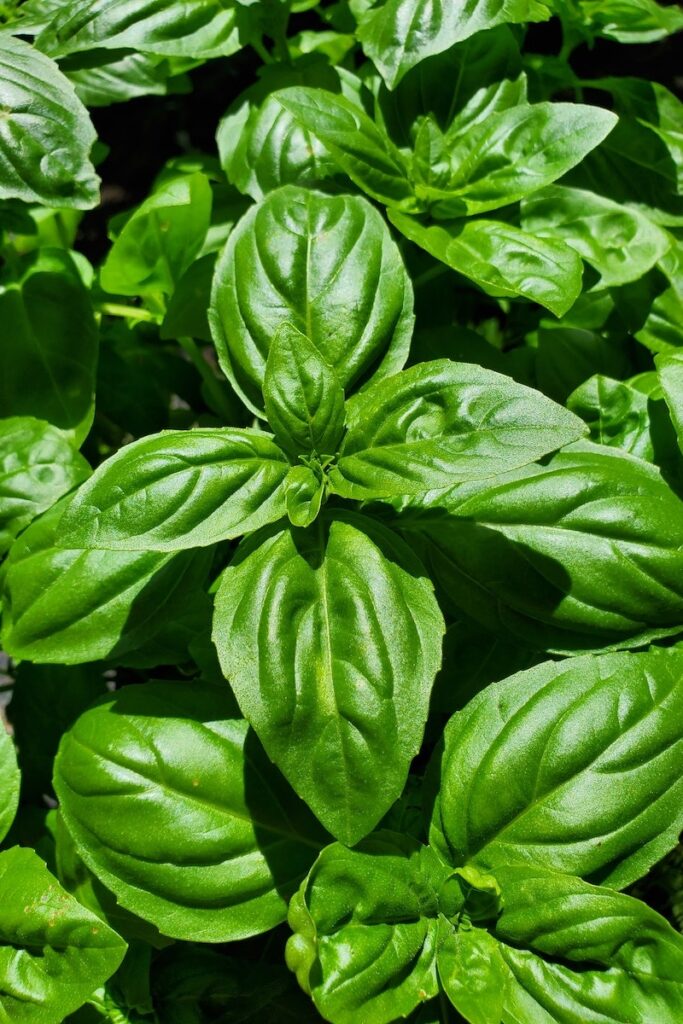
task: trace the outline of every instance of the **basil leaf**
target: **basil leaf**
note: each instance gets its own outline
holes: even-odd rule
[[[230,55],[240,49],[236,5],[218,0],[193,0],[193,4],[179,4],[174,0],[69,0],[57,8],[49,24],[38,36],[37,46],[55,58],[100,47],[111,49],[134,49],[149,53],[205,59]]]
[[[325,847],[290,905],[289,922],[294,934],[287,943],[286,960],[304,990],[310,993],[323,1017],[338,1024],[381,1024],[405,1017],[424,1000],[438,994],[436,959],[440,938],[439,891],[449,872],[431,850],[410,837],[381,831],[361,841],[352,851],[337,843]]]
[[[418,542],[414,530],[427,541],[420,553],[446,602],[464,611],[495,632],[506,631],[528,646],[565,653],[642,645],[652,639],[680,632],[683,621],[682,551],[683,539],[683,506],[653,466],[618,451],[585,442],[555,456],[546,467],[530,467],[511,476],[509,480],[478,487],[476,495],[438,494],[418,500],[423,506],[431,501],[434,510],[401,519],[403,528],[410,528],[412,544]]]
[[[82,102],[90,108],[106,106],[142,96],[155,95],[189,91],[189,78],[183,73],[190,61],[169,59],[139,52],[113,50],[100,50],[66,58],[62,64],[68,78]]]
[[[533,105],[523,104],[493,114],[458,137],[448,154],[451,169],[447,182],[440,188],[416,187],[416,195],[431,201],[431,214],[440,219],[489,211],[516,201],[550,184],[577,164],[606,137],[617,122],[616,115],[601,108],[580,104],[538,103]]]
[[[314,529],[267,531],[245,541],[224,573],[216,597],[213,637],[225,677],[229,680],[245,717],[251,722],[268,754],[334,837],[351,844],[367,834],[401,793],[411,761],[420,747],[433,679],[439,665],[443,620],[420,565],[393,532],[365,516],[348,514],[342,518],[320,517]]]
[[[563,239],[600,273],[599,286],[604,288],[618,286],[638,279],[654,266],[670,246],[670,237],[643,213],[584,190],[556,186],[540,191],[522,202],[522,227],[538,237]]]
[[[308,338],[290,324],[283,324],[273,340],[267,358],[263,389],[265,409],[269,424],[281,446],[295,457],[301,454],[334,454],[344,428],[344,391],[335,372]]]
[[[259,431],[230,428],[211,428],[182,431],[167,431],[132,442],[103,463],[75,495],[61,521],[59,544],[64,547],[136,551],[172,551],[208,545],[243,534],[281,517],[285,511],[282,487],[289,467],[285,456],[268,435]]]
[[[385,86],[380,87],[377,96],[377,112],[390,136],[397,145],[412,148],[414,127],[424,115],[431,115],[441,130],[455,137],[498,111],[526,102],[526,82],[518,46],[513,33],[506,25],[491,30],[480,32],[446,51],[423,60],[391,91]]]
[[[677,7],[666,7],[652,0],[621,0],[605,3],[601,0],[580,0],[579,10],[591,33],[623,43],[647,43],[656,41],[683,29],[683,13]]]
[[[100,280],[103,289],[114,294],[150,297],[163,305],[164,299],[171,295],[182,275],[199,253],[209,228],[212,198],[210,185],[206,176],[198,172],[193,174],[174,177],[159,188],[135,210],[114,242],[101,269]]]
[[[675,353],[658,355],[655,360],[658,374],[664,396],[677,434],[679,447],[683,452],[683,356]]]
[[[121,658],[149,642],[165,625],[167,612],[173,601],[190,599],[184,592],[198,574],[207,574],[206,553],[191,551],[173,555],[165,552],[65,549],[59,545],[64,504],[60,502],[28,528],[14,544],[4,565],[3,630],[3,649],[14,658],[27,658],[38,663],[76,664],[108,657]]]
[[[224,688],[173,683],[152,683],[125,689],[83,714],[61,743],[55,764],[54,782],[63,819],[84,862],[116,896],[121,905],[154,924],[168,936],[207,942],[233,941],[265,931],[285,920],[288,896],[304,876],[324,840],[324,833],[269,763],[244,720],[236,718]]]
[[[440,0],[381,0],[360,17],[358,34],[365,52],[377,66],[389,88],[394,88],[410,69],[426,58],[446,50],[454,44],[484,30],[506,22],[543,21],[550,16],[551,8],[541,0],[485,0],[472,4],[456,4]]]
[[[371,377],[384,377],[401,369],[407,357],[413,323],[413,291],[397,249],[379,212],[363,199],[349,196],[328,196],[306,189],[287,186],[274,192],[244,216],[231,235],[216,268],[210,313],[210,321],[222,368],[242,398],[258,415],[263,415],[262,387],[269,348],[277,329],[286,321],[305,334],[337,375],[344,389],[356,388]]]
[[[440,766],[441,785],[432,816],[430,842],[448,862],[458,864],[472,860],[497,876],[498,865],[520,862],[576,875],[619,889],[631,884],[675,846],[683,824],[683,724],[676,712],[683,695],[683,656],[679,651],[655,650],[641,654],[610,654],[555,663],[547,662],[491,685],[452,718],[445,732],[445,747]]]
[[[537,868],[506,867],[498,872],[504,892],[503,912],[492,936],[480,929],[455,933],[438,951],[439,978],[456,1007],[474,1024],[487,1024],[492,1020],[528,1021],[549,1024],[561,1021],[622,1020],[631,1024],[643,1019],[675,1024],[683,1006],[683,940],[664,919],[638,900]]]
[[[586,428],[577,418],[536,391],[476,365],[439,360],[418,365],[372,387],[349,403],[347,411],[348,428],[337,465],[330,472],[330,485],[342,497],[362,499],[423,492],[433,488],[443,488],[460,481],[492,476],[531,462],[584,434]]]
[[[96,133],[86,109],[76,95],[73,87],[53,61],[22,40],[15,37],[0,36],[0,102],[3,112],[0,128],[0,199],[13,198],[66,208],[90,209],[99,202],[99,180],[90,159],[90,151],[96,138]]]
[[[20,776],[14,744],[6,730],[3,722],[0,722],[0,776],[3,780],[3,785],[0,794],[0,841],[6,836],[12,824],[19,804]],[[2,1006],[2,998],[0,994],[0,1009]]]
[[[487,293],[496,296],[521,297],[537,302],[558,316],[562,316],[570,309],[581,292],[582,264],[577,252],[560,239],[542,239],[502,221],[484,220],[463,220],[428,226],[395,210],[388,210],[389,219],[402,234],[443,263],[472,280]]]
[[[381,128],[376,125],[360,106],[343,96],[330,93],[322,89],[301,86],[282,89],[273,98],[291,115],[298,126],[318,139],[348,177],[372,198],[388,205],[398,205],[409,210],[417,208],[404,157]]]
[[[126,947],[122,939],[60,887],[41,860],[31,849],[16,847],[0,852],[0,940],[4,953],[0,965],[0,1010],[6,1020],[32,1024],[60,1024],[65,1017],[84,1003],[92,991],[112,975],[122,961]]]
[[[29,417],[13,417],[0,420],[0,557],[7,552],[15,536],[37,516],[89,475],[90,469],[86,461],[71,446],[62,432],[45,422]]]
[[[451,1000],[472,1024],[488,1024],[492,1021],[532,1021],[536,1024],[554,1024],[558,1021],[656,1020],[665,1024],[675,1024],[683,1007],[683,940],[662,917],[640,902],[607,889],[590,886],[574,878],[533,868],[505,867],[498,874],[503,891],[503,912],[491,934],[481,929],[453,933],[438,952],[439,976]]]
[[[216,138],[222,165],[230,181],[241,191],[258,200],[282,185],[291,184],[314,186],[338,173],[337,165],[320,141],[309,131],[301,127],[273,94],[279,89],[295,85],[302,85],[326,88],[333,92],[339,88],[339,75],[322,56],[308,55],[290,65],[265,65],[260,72],[260,80],[242,93],[220,122]]]
[[[320,511],[325,492],[325,485],[321,471],[320,476],[308,466],[294,466],[289,470],[285,484],[287,514],[290,521],[296,527],[307,527],[316,519]]]
[[[43,249],[21,261],[16,276],[5,275],[0,282],[0,321],[3,325],[4,340],[0,348],[0,407],[7,416],[35,416],[58,427],[78,446],[89,432],[94,414],[94,397],[98,347],[98,336],[91,300],[73,260],[65,250]]]

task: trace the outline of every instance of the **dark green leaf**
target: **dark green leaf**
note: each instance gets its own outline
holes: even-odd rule
[[[94,414],[94,392],[98,345],[97,331],[91,301],[73,260],[65,250],[44,249],[24,259],[16,277],[7,275],[0,283],[0,320],[5,338],[0,348],[0,408],[5,416],[32,416],[48,421],[71,437],[76,445],[80,444],[88,433]]]

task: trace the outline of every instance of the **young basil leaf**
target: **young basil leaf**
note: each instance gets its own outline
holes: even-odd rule
[[[90,159],[90,151],[96,138],[96,133],[86,109],[76,95],[72,85],[53,61],[22,40],[15,37],[0,36],[0,100],[3,115],[0,124],[0,199],[13,198],[66,208],[88,209],[97,205],[99,198],[99,180]]]
[[[432,816],[430,841],[444,859],[456,865],[471,861],[496,874],[500,864],[526,863],[588,878],[618,889],[631,884],[676,845],[683,821],[683,720],[678,710],[683,704],[683,653],[655,649],[641,654],[616,653],[561,662],[547,662],[491,685],[452,718],[445,732],[445,746],[439,767],[440,785]]]
[[[235,717],[227,691],[221,687],[156,682],[125,689],[83,714],[63,739],[56,759],[54,783],[63,819],[84,862],[116,896],[122,906],[149,921],[170,937],[209,942],[233,941],[268,930],[286,918],[287,899],[307,871],[325,839],[323,831],[265,757],[246,722]]]
[[[412,149],[414,127],[424,115],[432,115],[441,130],[461,133],[500,110],[527,102],[526,79],[522,71],[522,60],[514,34],[506,25],[491,30],[480,32],[446,51],[422,61],[391,91],[382,85],[377,93],[377,114],[395,144]]]
[[[449,49],[452,45],[481,31],[508,22],[543,21],[550,17],[551,7],[540,0],[480,0],[475,4],[450,3],[445,0],[381,0],[360,17],[357,33],[365,52],[377,66],[389,88],[394,88],[406,73],[424,59]]]
[[[3,649],[15,658],[27,658],[37,663],[77,664],[108,657],[121,658],[149,642],[166,625],[166,615],[173,602],[188,599],[184,589],[209,570],[205,552],[190,551],[174,554],[162,552],[66,549],[59,545],[64,502],[60,502],[28,528],[14,544],[4,565],[3,628]]]
[[[683,452],[683,358],[680,354],[672,353],[658,355],[655,360],[658,374],[662,389],[677,435],[679,447]]]
[[[344,391],[335,372],[308,338],[290,324],[282,324],[271,345],[266,364],[263,387],[263,393],[266,416],[279,444],[295,458],[301,454],[331,455],[335,453],[344,427]]]
[[[6,553],[15,537],[39,514],[50,507],[67,492],[89,476],[90,468],[85,460],[72,447],[62,432],[48,423],[29,417],[13,417],[0,420],[0,557]]]
[[[259,200],[275,189],[286,184],[315,186],[338,173],[337,164],[314,134],[299,125],[290,112],[284,109],[273,94],[279,89],[295,85],[303,85],[325,88],[333,92],[339,89],[339,75],[321,55],[307,55],[289,65],[265,65],[260,72],[260,80],[242,94],[220,122],[216,138],[222,165],[230,181],[241,191]]]
[[[475,219],[427,226],[397,210],[388,210],[389,219],[403,235],[439,260],[473,281],[487,293],[496,296],[520,297],[537,302],[558,316],[562,316],[571,308],[581,292],[582,264],[577,252],[559,238],[542,239],[502,221]]]
[[[316,473],[310,466],[292,466],[289,471],[285,483],[285,490],[287,514],[292,525],[303,528],[312,524],[319,514],[325,492],[325,484],[321,474]]]
[[[4,727],[4,723],[0,721],[0,776],[4,782],[0,791],[0,842],[6,836],[12,824],[19,804],[20,776],[14,743]],[[0,1009],[2,1004],[0,995]]]
[[[330,486],[342,497],[364,499],[424,492],[432,488],[444,488],[457,482],[493,476],[534,461],[550,451],[576,440],[586,432],[583,422],[533,389],[477,365],[438,360],[418,365],[374,385],[347,405],[348,428],[337,463],[330,472]]]
[[[615,380],[602,374],[594,374],[572,393],[567,400],[567,407],[582,418],[591,429],[591,439],[597,443],[620,448],[629,453],[650,462],[655,462],[650,420],[651,399],[648,394],[626,382]]]
[[[208,545],[243,534],[281,517],[285,512],[283,485],[289,466],[285,456],[269,435],[259,431],[230,428],[209,428],[184,431],[168,431],[146,437],[124,447],[103,463],[73,497],[60,524],[59,544],[64,547],[137,551],[172,551]]]
[[[526,467],[505,481],[472,487],[471,493],[435,494],[415,501],[423,506],[432,503],[432,511],[402,518],[401,525],[410,529],[412,545],[421,537],[427,542],[420,551],[446,603],[464,611],[496,633],[503,630],[532,648],[570,654],[613,647],[637,647],[652,639],[677,633],[683,627],[683,506],[653,466],[618,451],[584,442],[554,457],[546,467]]]
[[[587,191],[554,185],[522,201],[522,228],[538,237],[563,239],[601,274],[599,286],[604,288],[618,286],[638,279],[653,267],[670,247],[670,237],[643,213]]]
[[[229,680],[245,717],[251,722],[267,752],[327,829],[349,845],[368,833],[400,794],[412,759],[420,747],[433,679],[439,666],[443,622],[429,582],[423,577],[421,566],[393,532],[365,516],[347,514],[340,518],[320,517],[312,530],[269,530],[245,541],[222,577],[216,598],[213,637],[225,677]]]
[[[635,327],[634,336],[653,353],[673,353],[683,345],[683,244],[674,239],[670,250],[659,262],[658,269],[664,276],[665,280],[663,290],[660,283],[655,286],[654,294],[647,295],[643,310],[642,295],[636,296],[636,301],[641,300],[635,313]]]
[[[154,191],[129,218],[110,250],[101,270],[100,281],[103,289],[114,294],[148,297],[162,304],[171,295],[182,275],[199,253],[209,228],[212,198],[208,179],[203,173],[197,173],[174,177]]]
[[[91,300],[73,259],[66,250],[42,249],[21,261],[16,277],[6,274],[0,282],[0,321],[3,326],[4,339],[0,349],[0,407],[7,416],[34,416],[59,428],[78,446],[86,437],[93,421],[95,381],[98,352],[98,335]]]
[[[291,902],[288,920],[294,934],[288,941],[286,952],[287,965],[295,972],[302,988],[311,994],[323,1018],[338,1024],[384,1024],[407,1016],[415,1007],[438,993],[436,957],[441,937],[439,891],[451,872],[431,850],[411,838],[390,832],[378,832],[361,841],[352,851],[337,843],[325,848]]]
[[[48,26],[38,35],[37,46],[56,58],[101,47],[108,49],[133,49],[148,53],[206,59],[230,55],[240,49],[236,3],[225,4],[224,0],[195,0],[190,4],[179,4],[174,0],[70,0],[57,6]]]
[[[31,849],[16,847],[0,853],[0,942],[5,952],[0,963],[0,1010],[5,1020],[33,1024],[61,1024],[65,1017],[83,1004],[92,992],[116,971],[124,956],[126,945],[120,937],[61,888],[42,861]]]
[[[190,80],[184,72],[193,63],[187,60],[162,57],[146,53],[103,49],[95,52],[91,51],[68,58],[62,62],[67,77],[74,87],[79,98],[89,108],[106,106],[142,96],[190,92]]]
[[[274,100],[291,115],[298,126],[319,140],[348,177],[372,198],[388,205],[399,206],[410,211],[419,208],[415,201],[405,158],[382,129],[356,104],[347,98],[321,89],[301,86],[284,89],[274,94]]]
[[[278,329],[286,321],[304,333],[335,372],[345,390],[357,387],[371,377],[385,377],[401,369],[407,357],[413,323],[411,285],[397,248],[379,212],[361,197],[327,195],[287,185],[274,192],[244,216],[231,235],[216,268],[210,313],[210,320],[222,368],[241,397],[257,415],[264,416],[261,392],[269,348]]]
[[[446,183],[440,189],[416,185],[416,195],[429,201],[431,214],[440,219],[485,212],[510,204],[544,187],[563,175],[604,139],[618,121],[616,115],[601,108],[579,104],[538,103],[520,105],[494,114],[454,139],[449,154],[451,171]]]

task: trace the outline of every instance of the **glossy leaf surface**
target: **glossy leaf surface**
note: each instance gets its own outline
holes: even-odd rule
[[[390,88],[394,87],[408,70],[426,58],[440,52],[480,31],[507,22],[542,21],[549,17],[551,8],[540,0],[486,0],[479,2],[453,3],[448,0],[384,0],[362,15],[358,33],[366,53],[375,63]]]
[[[153,683],[127,689],[83,714],[62,742],[55,766],[55,786],[64,820],[85,863],[115,894],[122,905],[155,924],[168,936],[212,942],[237,940],[270,929],[286,918],[286,899],[309,868],[325,834],[268,761],[244,720],[235,717],[232,702],[223,688],[172,683]]]
[[[36,517],[89,475],[90,469],[85,459],[76,452],[61,432],[47,423],[30,417],[12,417],[0,420],[0,557],[7,552],[14,537]]]
[[[0,124],[0,199],[12,198],[69,208],[88,209],[96,205],[99,198],[99,179],[90,160],[90,153],[96,134],[85,107],[77,97],[73,87],[53,61],[17,37],[0,36],[0,100],[3,115]]]
[[[283,324],[273,340],[267,359],[263,390],[266,414],[270,425],[281,445],[295,457],[301,454],[335,454],[344,426],[344,392],[336,373],[306,336],[289,324]]]
[[[434,675],[439,665],[443,622],[429,582],[423,578],[421,567],[393,532],[358,514],[336,519],[326,515],[311,530],[264,531],[244,543],[223,575],[216,599],[213,636],[224,673],[235,693],[243,713],[255,729],[266,750],[329,832],[351,844],[369,832],[401,792],[411,760],[419,749]]]
[[[245,215],[232,233],[216,267],[210,315],[212,329],[221,365],[236,389],[252,409],[263,416],[262,388],[268,351],[276,331],[286,321],[304,333],[337,374],[344,389],[355,388],[372,376],[383,377],[399,370],[406,360],[412,326],[412,289],[396,247],[378,211],[360,197],[326,195],[288,185],[272,193]]]
[[[71,0],[58,9],[48,25],[38,38],[39,47],[53,56],[58,57],[96,47],[140,49],[145,52],[207,59],[231,54],[240,47],[236,24],[236,3],[217,0],[193,0],[192,4],[179,4],[171,0]]]
[[[18,847],[0,852],[0,1010],[5,1020],[25,1024],[61,1024],[65,1016],[80,1007],[94,990],[112,975],[122,961],[126,947],[122,939],[99,919],[63,890],[34,851]]]
[[[683,729],[683,657],[679,651],[653,650],[646,654],[621,653],[542,664],[490,686],[453,717],[445,733],[445,749],[440,765],[440,784],[430,831],[431,844],[452,864],[474,860],[495,875],[500,865],[521,862],[580,876],[621,889],[642,875],[676,844],[683,822],[681,810]]]
[[[211,428],[186,431],[169,431],[146,437],[125,447],[103,464],[73,498],[60,524],[60,544],[64,547],[138,551],[170,551],[209,545],[240,535],[281,517],[285,512],[282,486],[289,467],[284,454],[266,433],[229,428]]]
[[[537,649],[571,653],[602,648],[638,646],[652,638],[677,633],[683,623],[683,593],[680,585],[683,506],[653,466],[615,450],[584,443],[554,457],[546,467],[531,467],[499,483],[477,488],[477,495],[431,495],[433,510],[410,523],[429,539],[422,556],[447,602],[461,608],[494,631],[503,630]]]
[[[450,871],[431,850],[408,837],[389,832],[378,832],[359,843],[352,851],[337,843],[326,847],[290,904],[289,923],[294,933],[287,945],[287,962],[305,991],[309,991],[324,1018],[338,1024],[352,1024],[361,1019],[367,1024],[380,1024],[407,1016],[422,1001],[438,993],[436,958],[440,940],[439,891]]]
[[[3,626],[3,648],[15,658],[28,658],[37,663],[76,664],[108,657],[122,657],[146,644],[164,627],[169,609],[176,603],[194,599],[184,592],[207,572],[207,563],[203,553],[190,551],[177,554],[152,551],[120,551],[96,549],[65,549],[59,545],[61,518],[65,508],[59,503],[27,529],[13,546],[4,567]]]
[[[463,481],[494,476],[536,460],[556,448],[574,441],[586,431],[579,419],[535,391],[482,367],[442,360],[421,364],[374,386],[348,404],[348,428],[338,462],[329,476],[333,489],[344,497],[361,499],[422,492]]]
[[[389,219],[408,239],[454,270],[472,280],[487,293],[496,296],[521,297],[538,303],[560,317],[571,308],[581,291],[582,264],[577,252],[560,239],[543,239],[502,221],[479,219],[455,221],[451,223],[426,225],[396,210],[389,210]]]

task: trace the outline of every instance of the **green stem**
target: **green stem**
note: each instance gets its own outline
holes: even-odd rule
[[[184,336],[177,339],[178,343],[187,354],[200,375],[213,404],[215,410],[219,412],[227,423],[231,422],[234,416],[234,411],[218,380],[214,374],[209,364],[205,359],[200,348],[190,336]]]
[[[265,47],[262,41],[255,37],[251,42],[252,47],[257,53],[265,64],[273,64],[273,59],[271,55]]]
[[[95,305],[95,311],[103,314],[133,320],[159,323],[159,317],[155,314],[146,309],[117,303],[100,303]]]

